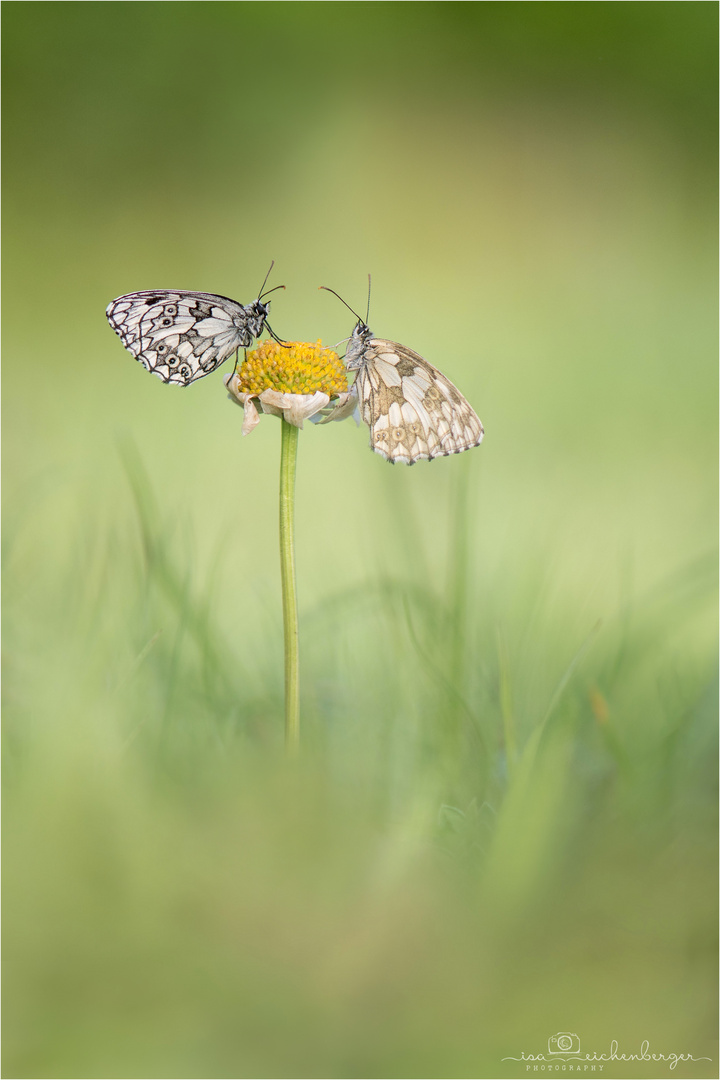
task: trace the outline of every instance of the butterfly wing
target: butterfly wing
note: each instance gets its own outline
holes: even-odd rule
[[[417,461],[461,452],[480,444],[484,433],[483,426],[469,403],[454,385],[436,368],[411,350],[397,343],[381,339],[371,339],[367,342],[357,377],[359,404],[362,417],[370,429],[370,447],[392,463],[413,464]]]
[[[248,326],[250,311],[236,301],[218,295],[192,292],[159,290],[133,293],[112,300],[106,312],[109,323],[124,345],[142,365],[165,382],[186,386],[212,372],[240,347],[251,344],[254,336]]]

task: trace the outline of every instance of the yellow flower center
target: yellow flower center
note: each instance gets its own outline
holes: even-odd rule
[[[343,365],[335,351],[328,348],[323,348],[319,339],[315,344],[296,342],[290,342],[283,347],[271,339],[265,339],[256,349],[249,351],[238,373],[240,393],[260,394],[265,388],[287,393],[311,395],[319,390],[332,397],[348,390],[347,376]]]

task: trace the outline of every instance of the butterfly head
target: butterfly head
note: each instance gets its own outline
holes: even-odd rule
[[[363,357],[367,344],[373,335],[367,323],[335,291],[325,286],[319,287],[334,294],[351,312],[358,320],[349,341],[348,347],[344,358],[346,370],[356,370],[363,364]],[[368,293],[368,313],[366,320],[369,316],[369,290]]]
[[[262,332],[269,314],[269,308],[270,302],[264,303],[259,299],[246,306],[245,310],[247,317],[247,327],[253,338],[257,338]]]

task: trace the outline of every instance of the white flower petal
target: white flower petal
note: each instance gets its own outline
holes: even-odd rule
[[[275,390],[265,389],[260,396],[264,411],[272,410],[276,415],[281,414],[287,422],[299,428],[303,428],[303,421],[310,418],[326,406],[330,400],[329,395],[317,390],[313,395],[284,393]],[[265,409],[266,404],[270,406],[270,410]]]
[[[283,418],[283,411],[267,400],[264,401],[260,400],[260,408],[264,414],[271,415],[279,418]]]
[[[237,373],[224,377],[224,382],[229,394],[231,400],[241,406],[245,413],[242,428],[242,436],[249,434],[260,421],[258,410],[253,399],[256,395],[240,392],[238,388],[238,378]]]
[[[260,399],[264,406],[266,404],[274,410],[272,415],[281,415],[283,399],[287,396],[282,392],[267,388],[260,393]]]
[[[240,404],[243,405],[248,395],[239,391],[239,380],[237,372],[223,376],[223,380],[228,392],[233,399]]]
[[[311,418],[313,423],[322,424],[334,421],[341,421],[353,415],[357,409],[357,393],[353,387],[350,391],[341,393],[337,397],[332,399],[332,403],[319,414]]]
[[[260,417],[252,396],[246,395],[247,399],[244,405],[244,418],[241,432],[243,436],[249,434],[257,425],[260,421]]]
[[[299,428],[303,427],[304,420],[309,419],[314,423],[324,423],[333,420],[343,420],[354,413],[357,424],[357,392],[354,387],[348,392],[344,392],[331,400],[328,394],[318,391],[312,394],[291,394],[268,388],[257,394],[251,394],[240,390],[240,380],[237,372],[224,377],[224,383],[232,400],[244,408],[245,414],[242,431],[243,435],[248,434],[256,426],[260,419],[259,412],[284,418],[287,422]]]

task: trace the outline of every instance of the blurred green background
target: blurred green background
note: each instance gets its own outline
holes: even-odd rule
[[[706,3],[175,3],[15,3],[3,5],[5,213],[4,223],[5,1073],[16,1077],[514,1077],[557,1031],[577,1034],[583,1051],[691,1053],[697,1062],[604,1064],[608,1076],[717,1076],[715,1029],[715,258],[716,4]],[[185,390],[154,380],[124,351],[103,317],[108,301],[131,290],[183,287],[253,300],[273,258],[272,326],[285,338],[336,343],[354,320],[320,283],[362,309],[373,272],[372,330],[418,350],[460,385],[487,427],[481,449],[411,469],[386,465],[351,422],[307,429],[300,435],[297,538],[304,756],[295,769],[282,761],[282,663],[276,520],[279,425],[269,417],[245,440],[218,373]]]

